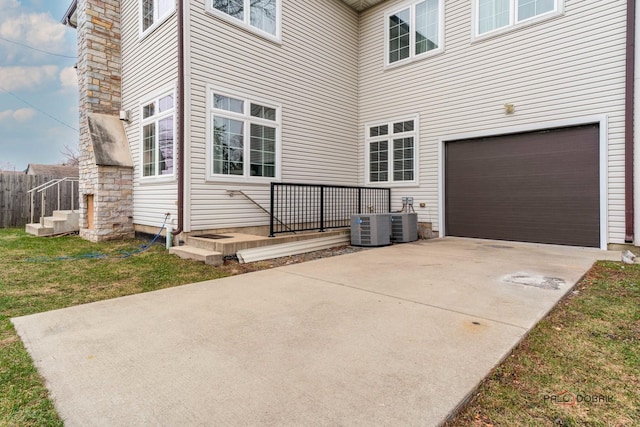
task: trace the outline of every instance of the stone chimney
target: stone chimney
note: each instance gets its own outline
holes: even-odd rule
[[[78,61],[77,66],[79,85],[80,131],[79,151],[80,157],[80,236],[92,241],[99,241],[133,237],[133,165],[123,126],[119,119],[121,104],[121,49],[120,0],[78,0],[76,9],[77,19]]]

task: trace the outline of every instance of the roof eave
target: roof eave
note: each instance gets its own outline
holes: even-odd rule
[[[72,28],[77,28],[77,0],[73,0],[61,21],[61,23]]]

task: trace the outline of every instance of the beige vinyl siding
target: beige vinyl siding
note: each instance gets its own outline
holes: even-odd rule
[[[269,184],[223,181],[207,178],[206,157],[211,155],[207,147],[207,122],[210,118],[207,111],[207,86],[238,92],[280,105],[282,110],[281,134],[282,152],[281,170],[283,182],[297,182],[354,185],[358,182],[357,100],[358,15],[339,0],[282,0],[282,43],[275,43],[205,12],[204,0],[192,0],[190,4],[190,51],[189,55],[190,89],[190,207],[187,230],[197,230],[268,225],[269,216],[241,195],[230,196],[226,190],[241,190],[269,209]]]
[[[139,1],[135,0],[122,1],[122,86],[123,108],[131,113],[131,122],[124,124],[135,166],[134,175],[134,220],[135,224],[161,227],[166,213],[172,213],[172,218],[176,218],[177,183],[176,179],[165,179],[141,178],[141,169],[140,136],[141,130],[140,102],[160,90],[175,90],[177,79],[177,51],[176,18],[175,13],[152,31],[140,38],[140,28]]]
[[[603,2],[596,0],[566,1],[563,15],[486,39],[473,41],[471,35],[472,0],[450,1],[445,2],[445,53],[396,68],[384,68],[384,14],[386,10],[396,7],[401,1],[388,1],[363,13],[361,17],[359,81],[359,97],[360,183],[364,182],[364,124],[416,113],[420,114],[420,164],[419,187],[393,189],[393,208],[400,207],[402,196],[414,196],[420,221],[429,221],[438,227],[439,139],[447,136],[527,125],[543,125],[549,122],[605,114],[608,118],[608,218],[609,242],[620,243],[624,241],[624,117],[625,1]],[[515,115],[505,115],[504,103],[516,104]],[[419,202],[426,202],[426,208],[419,208]]]

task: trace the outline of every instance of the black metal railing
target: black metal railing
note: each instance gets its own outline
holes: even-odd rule
[[[351,215],[366,213],[389,213],[391,208],[391,190],[387,188],[379,188],[305,184],[290,183],[271,183],[270,220],[270,237],[278,233],[317,230],[322,231],[333,228],[349,227]]]

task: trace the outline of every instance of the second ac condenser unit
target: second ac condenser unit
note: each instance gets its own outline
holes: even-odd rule
[[[417,228],[418,222],[416,213],[395,213],[391,215],[391,240],[398,243],[414,241],[418,239],[418,233]]]
[[[391,244],[390,238],[391,232],[391,227],[390,214],[364,214],[360,215],[351,215],[351,244],[355,246],[382,246]]]

